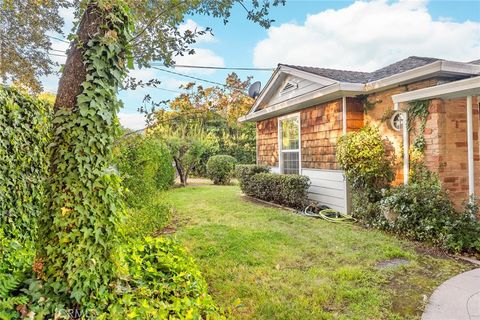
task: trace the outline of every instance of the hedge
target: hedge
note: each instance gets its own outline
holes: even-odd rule
[[[298,175],[285,175],[268,173],[269,169],[265,166],[249,165],[244,165],[237,168],[237,177],[239,180],[241,189],[246,195],[267,201],[294,208],[302,209],[308,204],[307,193],[310,182],[309,177]]]
[[[208,178],[212,180],[214,184],[222,184],[224,185],[229,183],[234,173],[236,163],[236,159],[231,156],[227,155],[217,155],[209,158],[207,165],[207,174]]]
[[[173,185],[175,168],[173,166],[173,159],[167,147],[158,140],[152,137],[147,137],[135,134],[121,140],[115,151],[115,161],[122,178],[123,186],[127,189],[126,194],[126,201],[129,206],[139,208],[146,204],[155,191],[167,189]]]

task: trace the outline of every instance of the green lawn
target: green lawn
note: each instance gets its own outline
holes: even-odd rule
[[[177,229],[173,236],[182,242],[194,256],[209,284],[209,289],[216,302],[235,318],[270,319],[400,319],[419,318],[427,298],[442,281],[472,267],[441,256],[435,257],[420,253],[416,245],[377,231],[364,229],[358,226],[349,224],[336,224],[299,216],[291,212],[254,203],[243,198],[237,186],[200,185],[170,190],[164,195],[176,208],[173,223]],[[403,258],[409,261],[406,265],[394,267],[380,268],[376,264],[395,258]]]

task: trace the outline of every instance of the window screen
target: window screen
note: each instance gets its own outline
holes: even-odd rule
[[[298,116],[294,118],[286,119],[281,121],[281,127],[282,133],[281,150],[282,172],[285,174],[299,174],[300,164],[300,157],[299,150],[300,146],[299,135],[299,121]]]

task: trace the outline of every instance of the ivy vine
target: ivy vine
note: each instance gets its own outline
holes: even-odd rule
[[[424,136],[426,124],[428,118],[429,112],[429,100],[416,100],[410,102],[408,107],[406,111],[408,116],[408,129],[410,133],[413,129],[414,130],[417,120],[420,120],[419,129],[419,134],[417,135],[412,143],[413,148],[418,151],[422,153],[424,152],[426,145],[426,140]]]
[[[55,153],[52,157],[52,170],[48,192],[48,208],[41,216],[36,265],[42,266],[36,270],[37,277],[43,280],[45,295],[50,299],[44,303],[52,310],[63,308],[85,311],[102,309],[107,305],[114,275],[115,262],[113,257],[119,242],[118,229],[117,225],[124,211],[121,196],[120,179],[115,169],[111,166],[113,141],[119,130],[117,115],[121,103],[116,98],[118,88],[126,75],[128,48],[132,26],[127,6],[120,1],[90,1],[101,16],[103,23],[96,34],[86,43],[80,44],[86,69],[86,79],[82,85],[82,92],[76,97],[76,107],[72,109],[61,108],[56,112],[53,120],[54,134],[51,146]]]
[[[356,97],[359,99],[363,106],[364,113],[366,114],[370,111],[374,109],[374,108],[377,103],[381,103],[381,101],[370,102],[368,98],[370,96],[368,95],[357,95]]]

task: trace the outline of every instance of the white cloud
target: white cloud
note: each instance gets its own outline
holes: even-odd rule
[[[207,28],[198,25],[194,20],[190,19],[188,19],[185,23],[181,24],[178,29],[182,33],[188,30],[192,32],[205,30]],[[203,35],[197,37],[196,39],[196,43],[207,43],[216,42],[216,40],[213,35],[209,32],[208,32]]]
[[[119,120],[122,126],[130,129],[137,130],[145,128],[146,124],[145,123],[145,117],[144,115],[137,112],[138,113],[133,113],[119,112],[118,115]]]
[[[283,63],[365,71],[371,71],[412,55],[421,56],[428,56],[461,61],[467,61],[478,59],[480,55],[480,23],[468,21],[457,23],[444,19],[434,20],[427,10],[426,1],[415,1],[403,0],[396,2],[381,0],[369,1],[358,1],[345,8],[337,10],[330,9],[307,17],[304,24],[286,23],[270,29],[267,38],[257,43],[254,52],[254,66],[259,67],[269,67],[278,63]]]
[[[174,58],[176,64],[185,65],[193,65],[210,66],[223,67],[225,66],[223,57],[218,55],[210,49],[200,48],[194,48],[196,54],[190,55],[179,56]],[[215,70],[209,69],[196,69],[182,68],[178,68],[178,71],[185,73],[192,73],[194,72],[200,74],[211,74],[215,72]]]

